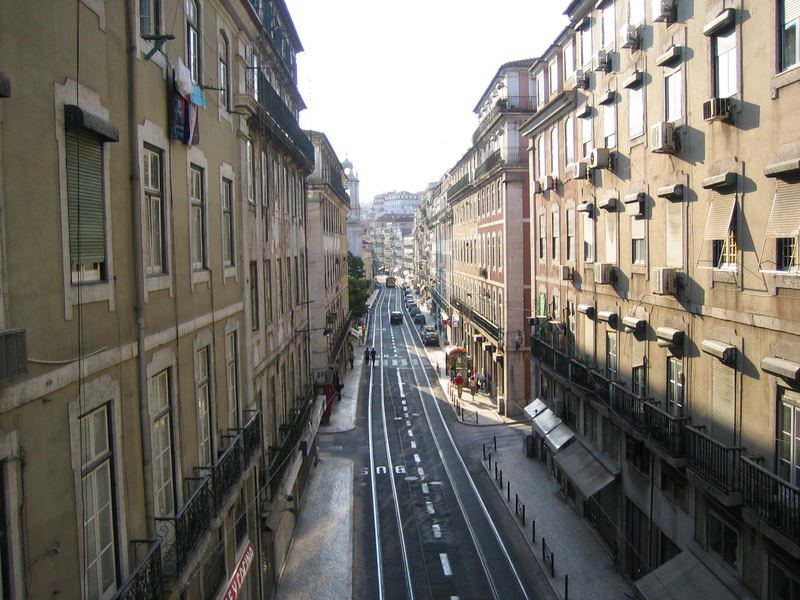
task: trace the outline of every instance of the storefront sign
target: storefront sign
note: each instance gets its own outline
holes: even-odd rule
[[[249,542],[243,553],[233,574],[230,580],[222,600],[235,600],[243,584],[247,573],[254,559],[254,547],[251,541]]]

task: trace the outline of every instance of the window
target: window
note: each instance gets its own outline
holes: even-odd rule
[[[238,336],[236,330],[226,334],[226,364],[227,390],[229,413],[229,427],[233,428],[239,426],[239,390],[238,367]]]
[[[252,71],[252,84],[253,96],[256,100],[260,101],[262,100],[261,95],[264,91],[259,88],[260,81],[259,83],[260,64],[259,57],[255,52],[255,50],[252,50],[252,57],[253,63],[251,73]]]
[[[616,32],[615,19],[615,7],[613,1],[607,4],[601,11],[602,31],[602,48],[610,48],[614,46]]]
[[[171,410],[171,376],[170,369],[166,369],[155,376],[151,382],[151,414],[153,414],[153,430],[152,434],[153,454],[153,483],[156,501],[155,506],[156,514],[160,516],[166,516],[175,514],[175,499]]]
[[[617,338],[615,333],[607,332],[606,335],[606,378],[610,381],[615,381],[617,377],[618,362],[617,361]]]
[[[626,435],[625,440],[625,456],[627,461],[641,473],[647,476],[650,474],[650,467],[651,453],[644,443]]]
[[[776,238],[776,262],[777,270],[784,271],[798,271],[798,251],[797,237],[791,237],[787,238]]]
[[[782,387],[778,387],[778,434],[776,455],[777,459],[777,473],[779,477],[796,486],[800,483],[800,394]]]
[[[644,92],[642,87],[632,88],[628,89],[629,111],[629,136],[631,139],[639,136],[644,133]]]
[[[191,252],[192,268],[195,270],[205,269],[207,263],[206,258],[205,236],[206,228],[206,212],[204,186],[204,170],[193,165],[190,170],[191,235]]]
[[[230,110],[230,94],[229,43],[227,38],[224,32],[220,32],[219,45],[219,72],[220,102],[220,106],[226,109]]]
[[[607,148],[612,148],[616,147],[616,105],[613,103],[603,105],[603,118],[604,140],[604,146]]]
[[[781,8],[781,19],[782,25],[780,33],[780,62],[781,70],[785,70],[796,65],[800,62],[800,55],[798,51],[800,44],[798,44],[798,31],[800,28],[800,4],[792,0],[783,0],[780,2]]]
[[[712,41],[714,61],[713,65],[714,71],[714,96],[725,98],[735,95],[738,90],[736,35],[735,27],[725,32],[712,37]]]
[[[548,68],[549,90],[551,95],[557,93],[559,84],[558,73],[558,64],[557,59],[553,58],[549,63]]]
[[[544,105],[546,100],[545,92],[544,73],[540,72],[535,76],[536,92],[536,99],[537,107],[540,107]]]
[[[570,38],[563,47],[562,55],[564,75],[564,81],[568,80],[574,73],[576,67],[575,64],[575,50],[574,41]]]
[[[581,118],[581,139],[582,143],[581,147],[582,157],[587,158],[593,148],[593,126],[591,118]]]
[[[546,174],[545,140],[544,135],[540,135],[537,139],[536,144],[537,170],[537,176],[542,179]]]
[[[257,262],[252,260],[249,264],[249,289],[250,301],[251,323],[251,330],[256,332],[259,328],[259,311],[260,309],[259,302],[257,272]]]
[[[551,175],[554,177],[558,177],[560,172],[559,167],[559,151],[558,128],[554,127],[551,131],[550,136],[550,143]]]
[[[575,261],[575,209],[568,209],[566,212],[566,261]]]
[[[632,385],[631,390],[634,395],[642,398],[647,396],[647,378],[646,367],[643,365],[639,365],[632,368]]]
[[[583,422],[584,436],[593,443],[595,442],[596,434],[596,412],[588,402],[583,405]]]
[[[72,284],[103,280],[106,276],[106,222],[104,192],[104,168],[103,143],[100,137],[84,130],[67,130],[65,134],[67,193],[69,228],[69,249]]]
[[[210,396],[211,390],[209,372],[209,346],[200,349],[196,354],[196,392],[198,423],[199,464],[203,466],[212,466],[213,456],[212,450],[211,402]]]
[[[140,35],[143,36],[157,35],[160,30],[160,0],[139,0],[139,15]]]
[[[687,483],[685,479],[678,469],[675,468],[661,460],[660,467],[661,480],[660,483],[660,488],[664,494],[675,502],[683,509],[685,507]]]
[[[676,357],[669,357],[667,368],[667,390],[666,407],[669,414],[676,417],[680,417],[684,415],[684,384],[683,363],[681,359]]]
[[[223,179],[222,184],[222,216],[223,220],[222,224],[223,232],[223,262],[226,267],[232,267],[235,263],[234,228],[233,202],[232,200],[233,190],[233,182],[227,179]]]
[[[712,258],[714,267],[720,269],[735,269],[737,262],[737,255],[738,249],[736,235],[736,215],[734,210],[730,226],[724,239],[716,239],[712,241]]]
[[[113,469],[113,455],[110,434],[109,406],[105,405],[80,419],[81,445],[81,479],[84,507],[83,512],[84,556],[86,591],[86,597],[93,600],[109,597],[116,587],[116,566],[117,554],[115,538],[114,494],[112,477]]]
[[[143,158],[143,173],[146,219],[146,238],[147,246],[145,250],[146,255],[145,268],[147,274],[159,274],[165,272],[165,252],[166,248],[165,237],[165,205],[163,196],[162,175],[162,152],[145,146]]]
[[[591,61],[592,55],[592,43],[591,26],[586,26],[581,31],[581,65],[587,65]]]
[[[594,248],[595,244],[594,224],[592,218],[588,213],[584,213],[583,222],[583,260],[586,262],[594,262],[595,258],[595,252]]]
[[[646,242],[645,238],[646,220],[638,217],[631,217],[630,221],[631,225],[631,263],[634,265],[642,265],[646,264]]]
[[[565,164],[568,165],[575,162],[575,126],[574,117],[570,116],[565,120]]]
[[[665,115],[666,121],[671,122],[677,121],[683,117],[682,106],[682,69],[677,69],[665,77]]]
[[[264,268],[265,312],[265,323],[271,323],[273,318],[272,299],[272,288],[271,265],[271,261],[267,260],[264,264]]]
[[[800,599],[800,577],[796,572],[772,558],[770,558],[769,565],[769,600],[796,600]]]
[[[738,533],[736,529],[720,515],[713,510],[709,510],[708,517],[708,550],[731,567],[736,569],[738,560]]]
[[[645,21],[645,4],[644,0],[629,0],[629,11],[628,20],[630,25],[643,25]]]
[[[539,214],[538,243],[538,258],[543,261],[546,257],[546,214]]]
[[[254,150],[252,142],[249,138],[246,142],[246,156],[247,166],[246,164],[247,179],[246,183],[247,187],[247,196],[249,204],[255,204],[256,200],[255,161]]]
[[[200,35],[199,8],[196,0],[186,0],[187,46],[187,64],[193,83],[200,83],[200,68],[201,70],[200,57],[201,48]]]
[[[578,399],[571,395],[568,395],[566,399],[564,420],[566,424],[573,429],[577,429],[578,409]]]
[[[556,211],[551,214],[551,223],[552,227],[551,232],[551,248],[552,258],[554,262],[558,262],[560,254],[560,215],[558,211]]]

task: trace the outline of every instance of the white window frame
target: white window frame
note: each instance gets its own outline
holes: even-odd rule
[[[605,5],[601,10],[601,33],[602,47],[605,49],[611,49],[615,46],[616,40],[616,23],[615,6],[613,0]]]
[[[738,67],[739,59],[738,54],[737,31],[734,26],[713,36],[711,40],[712,50],[712,65],[714,92],[714,97],[727,98],[738,94],[739,88],[739,80]]]
[[[629,139],[634,139],[645,134],[645,114],[644,91],[643,86],[628,88]]]
[[[191,164],[189,171],[190,176],[188,180],[190,205],[190,256],[192,271],[199,271],[204,270],[208,267],[207,254],[207,246],[206,242],[208,223],[206,205],[205,169],[199,165]]]
[[[234,428],[239,426],[241,415],[239,380],[239,363],[238,330],[234,329],[230,331],[226,331],[225,345],[226,351],[226,384],[228,405],[229,427]]]
[[[180,486],[175,467],[175,450],[176,446],[174,437],[175,425],[173,421],[173,395],[174,377],[172,368],[168,367],[158,373],[149,380],[149,403],[151,415],[153,452],[152,453],[154,508],[157,516],[174,516],[180,503],[177,497]]]
[[[797,393],[778,385],[778,404],[776,446],[776,474],[785,481],[795,486],[800,485],[800,403],[798,403]],[[788,428],[786,425],[788,411]],[[796,397],[787,397],[789,394]]]
[[[617,109],[615,101],[607,104],[603,105],[603,118],[604,140],[604,147],[609,148],[615,148],[617,145],[617,116],[616,111]]]
[[[667,380],[666,409],[669,414],[675,417],[681,417],[686,413],[685,394],[685,378],[683,360],[680,358],[671,356],[667,358]]]
[[[593,119],[590,117],[581,119],[581,146],[582,158],[587,158],[593,148]]]
[[[205,345],[195,351],[195,374],[196,402],[198,429],[198,462],[200,466],[213,466],[214,461],[212,426],[213,389],[211,377],[211,364],[212,354],[210,345]]]
[[[560,175],[560,170],[559,159],[560,155],[559,148],[559,143],[558,126],[556,125],[551,129],[550,136],[550,168],[551,174],[554,178],[558,178]]]
[[[683,69],[679,67],[665,73],[664,83],[665,115],[665,121],[673,123],[682,119],[684,115],[683,102]]]
[[[573,164],[576,160],[575,151],[575,117],[571,115],[565,119],[565,138],[564,143],[565,165]]]
[[[583,236],[583,245],[582,258],[585,263],[593,263],[596,259],[596,239],[594,225],[594,221],[588,213],[584,213],[582,232]]]
[[[221,202],[222,218],[223,250],[222,255],[224,268],[235,267],[236,261],[235,228],[234,199],[234,182],[230,179],[226,177],[221,177]]]
[[[201,59],[202,49],[202,33],[200,7],[198,0],[185,0],[186,30],[186,51],[187,65],[192,81],[196,84],[201,83],[202,63]]]
[[[166,207],[163,182],[163,150],[145,144],[142,160],[142,174],[143,182],[146,238],[147,243],[145,249],[145,272],[148,276],[164,274],[167,270]]]
[[[779,4],[780,16],[778,48],[779,58],[779,72],[787,71],[800,65],[800,13],[786,15],[786,0],[780,0]],[[790,34],[794,42],[793,52],[789,52],[788,42]]]
[[[230,62],[230,44],[228,36],[225,31],[220,30],[219,35],[218,61],[219,93],[219,99],[220,107],[229,112],[231,107]]]
[[[567,81],[574,75],[576,67],[575,64],[575,45],[574,38],[569,38],[564,44],[562,51],[562,59],[564,78],[563,76],[563,81]]]
[[[592,60],[593,49],[592,38],[592,30],[591,25],[588,25],[580,31],[581,41],[581,65],[586,66],[590,64]]]

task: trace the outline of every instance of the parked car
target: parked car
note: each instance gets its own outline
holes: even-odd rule
[[[434,325],[426,325],[423,329],[423,333],[429,333],[427,332],[437,333],[437,327]]]
[[[413,305],[415,306],[409,309],[409,314],[412,316],[420,315],[421,314],[421,310],[415,305]]]
[[[423,344],[427,346],[439,346],[439,338],[438,334],[434,331],[427,331],[423,333]]]
[[[406,303],[406,308],[410,311],[414,309],[418,309],[418,305],[414,302],[410,302]]]
[[[401,312],[399,311],[392,311],[390,314],[390,324],[402,324],[403,322],[403,316]]]
[[[424,325],[426,321],[425,315],[420,313],[421,314],[418,314],[414,315],[414,324],[420,325]]]

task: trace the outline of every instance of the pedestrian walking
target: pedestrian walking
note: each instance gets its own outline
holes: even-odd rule
[[[462,397],[462,393],[464,382],[464,378],[459,371],[454,377],[453,382],[457,388],[458,398],[461,399]]]
[[[351,345],[349,352],[349,357],[350,367],[352,371],[354,367],[354,350]]]
[[[469,386],[472,398],[472,400],[474,400],[477,386],[477,382],[476,379],[473,374],[469,379]]]
[[[367,366],[369,366],[370,362],[370,350],[369,348],[365,348],[364,357],[364,361]]]
[[[484,374],[479,374],[477,380],[478,385],[480,390],[485,391],[486,379]]]
[[[375,349],[374,346],[370,352],[371,359],[374,366],[376,360],[376,356],[377,354]]]

